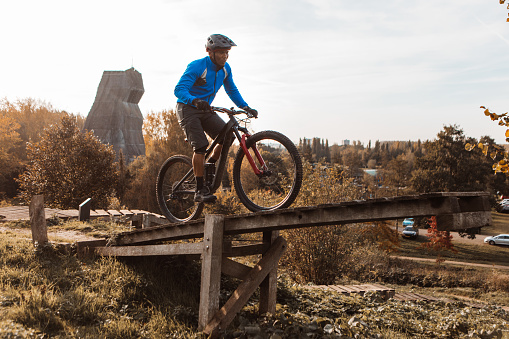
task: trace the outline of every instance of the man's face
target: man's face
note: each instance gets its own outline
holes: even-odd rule
[[[207,53],[208,52],[210,57],[215,64],[220,66],[222,67],[225,65],[229,55],[229,51],[230,49],[225,48],[223,49],[216,49],[213,51],[209,49],[207,49]]]

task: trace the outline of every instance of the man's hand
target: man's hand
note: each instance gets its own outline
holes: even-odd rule
[[[208,102],[200,99],[194,99],[192,102],[193,105],[197,107],[197,109],[204,111],[211,112],[212,112],[210,105]]]
[[[253,109],[248,106],[246,106],[242,108],[243,110],[247,112],[252,116],[255,118],[259,117],[258,116],[258,114],[257,110]]]

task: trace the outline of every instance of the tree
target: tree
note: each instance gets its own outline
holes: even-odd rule
[[[12,152],[22,142],[17,131],[19,125],[13,119],[7,116],[0,115],[0,196],[8,193],[8,186],[10,179],[10,174],[20,165],[20,159]]]
[[[457,126],[453,126],[444,126],[443,130],[439,132],[437,140],[424,142],[425,153],[420,157],[416,158],[415,169],[411,181],[413,188],[419,193],[432,192],[471,191],[482,191],[488,189],[489,181],[490,165],[482,155],[478,153],[464,151],[466,141],[475,142],[475,139],[465,137],[462,130]]]
[[[56,110],[48,103],[30,98],[26,98],[11,102],[6,99],[0,100],[0,143],[3,154],[3,159],[9,161],[0,163],[0,191],[5,192],[8,197],[15,197],[18,188],[15,179],[22,171],[27,161],[26,146],[27,142],[39,142],[41,130],[51,125],[59,122],[66,112]],[[83,126],[83,118],[77,117],[78,126]],[[10,138],[15,134],[15,139]]]
[[[489,156],[495,163],[492,168],[497,173],[503,173],[509,176],[509,155],[504,147],[496,144],[492,138],[484,137],[478,144],[474,143],[468,143],[464,146],[467,151],[471,151],[477,147],[480,149],[485,156]],[[499,126],[506,126],[505,138],[509,143],[509,113],[496,114],[483,106],[481,106],[486,116],[490,117],[492,121],[498,121]]]
[[[160,112],[152,112],[145,118],[143,128],[144,139],[146,147],[146,156],[135,159],[129,166],[128,169],[130,179],[124,196],[121,202],[132,208],[142,209],[153,212],[160,213],[156,198],[155,188],[157,176],[160,168],[166,159],[172,155],[181,154],[192,156],[192,148],[190,144],[186,143],[184,133],[179,124],[176,114],[171,110],[164,110]]]
[[[407,185],[408,180],[410,176],[409,163],[404,159],[403,155],[399,155],[397,158],[391,159],[387,165],[387,167],[384,171],[384,179],[385,177],[384,183],[389,184],[395,187],[398,192],[400,187],[403,187]],[[398,193],[396,195],[400,195]]]
[[[44,194],[46,203],[50,206],[58,208],[76,208],[87,198],[92,198],[92,208],[106,208],[110,197],[114,196],[118,175],[115,160],[115,153],[112,147],[104,145],[94,136],[92,132],[82,133],[77,125],[76,118],[70,115],[64,115],[59,124],[53,125],[43,131],[40,141],[27,144],[28,164],[25,171],[21,174],[18,180],[22,191],[22,196],[28,203],[33,195]]]
[[[436,217],[434,216],[429,219],[429,226],[427,235],[429,242],[421,244],[421,246],[430,250],[436,252],[437,256],[436,262],[439,263],[445,261],[442,258],[442,251],[449,250],[453,252],[457,252],[452,243],[452,236],[449,231],[438,231],[437,226]]]

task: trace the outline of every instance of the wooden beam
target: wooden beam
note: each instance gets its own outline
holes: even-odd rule
[[[277,265],[267,276],[263,281],[260,286],[259,311],[260,314],[268,313],[275,314],[276,310],[277,284]],[[268,243],[272,245],[279,235],[279,231],[269,231],[263,233],[263,242]]]
[[[262,254],[266,252],[270,247],[270,241],[265,243],[253,244],[249,245],[233,246],[227,250],[223,250],[223,255],[229,257],[249,256],[250,255]]]
[[[202,258],[202,264],[201,281],[198,330],[203,329],[210,320],[214,314],[219,308],[220,281],[221,275],[222,251],[223,239],[224,219],[224,215],[205,215],[204,236]]]
[[[221,268],[222,272],[223,273],[241,280],[244,280],[245,278],[249,273],[251,269],[252,268],[248,266],[235,261],[223,256]]]
[[[286,247],[286,240],[282,237],[278,237],[264,257],[253,267],[243,282],[238,287],[226,303],[213,317],[203,330],[203,332],[212,336],[217,337],[219,331],[227,328],[236,315],[250,298],[260,284],[270,272],[275,268]]]
[[[469,213],[478,213],[478,220],[487,220],[491,211],[487,200],[487,194],[482,192],[461,192],[457,193],[438,193],[362,201],[354,201],[342,203],[253,213],[249,214],[229,216],[225,217],[224,226],[224,234],[229,235],[315,226],[334,225],[396,219],[400,218]],[[136,230],[132,232],[119,234],[117,241],[118,245],[140,244],[161,241],[203,237],[203,221],[195,221],[193,222],[172,224],[157,226],[144,230]],[[485,225],[475,225],[476,221],[472,219],[464,228],[470,228],[479,227]],[[442,223],[437,221],[438,228],[442,230]]]
[[[107,246],[106,245],[108,240],[104,239],[100,239],[98,240],[94,240],[80,241],[76,242],[77,254],[79,258],[82,258],[93,254],[93,249],[97,247]]]
[[[201,254],[203,250],[203,242],[199,242],[195,243],[179,243],[173,244],[151,245],[129,246],[96,247],[95,252],[100,255],[107,256],[132,257],[135,256],[155,256],[178,255]]]

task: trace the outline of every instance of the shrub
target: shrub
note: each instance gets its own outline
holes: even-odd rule
[[[84,133],[80,132],[75,118],[67,114],[61,119],[60,123],[45,129],[39,142],[28,143],[27,148],[29,164],[18,180],[22,193],[23,198],[27,203],[31,200],[33,195],[44,194],[45,202],[48,206],[59,208],[77,208],[81,202],[88,198],[92,198],[92,208],[106,207],[110,196],[114,195],[118,175],[115,160],[115,154],[112,147],[103,144],[90,132]]]

